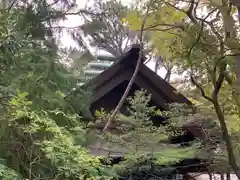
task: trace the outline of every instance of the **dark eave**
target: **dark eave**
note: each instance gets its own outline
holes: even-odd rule
[[[95,98],[94,102],[96,101],[112,90],[115,87],[121,83],[125,80],[130,80],[131,77],[136,65],[139,55],[139,45],[133,45],[131,49],[118,58],[117,59],[116,63],[106,70],[91,80],[86,84],[89,88],[95,92]],[[142,88],[149,90],[152,94],[155,101],[161,101],[161,103],[184,103],[191,104],[191,102],[167,82],[154,72],[150,69],[144,64],[142,63],[137,77],[135,83],[139,85]],[[144,62],[144,57],[143,60]]]

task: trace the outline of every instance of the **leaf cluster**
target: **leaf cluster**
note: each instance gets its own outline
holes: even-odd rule
[[[128,115],[118,114],[113,127],[111,127],[108,133],[104,137],[100,136],[103,147],[108,147],[109,151],[110,151],[117,147],[121,151],[120,153],[124,154],[124,161],[114,166],[115,170],[119,173],[135,171],[134,169],[138,168],[147,164],[151,162],[150,164],[169,166],[173,164],[177,163],[186,158],[194,157],[197,150],[197,145],[193,145],[189,147],[183,147],[179,144],[171,144],[169,140],[169,136],[177,136],[181,131],[174,123],[170,123],[165,126],[162,125],[158,127],[154,126],[152,120],[152,116],[163,116],[157,108],[149,105],[151,99],[151,95],[147,94],[147,92],[143,90],[140,91],[136,91],[133,97],[128,97]],[[103,109],[95,113],[99,118],[99,122],[95,123],[100,123],[109,116]],[[172,111],[164,114],[176,114],[173,109]],[[177,128],[179,133],[177,135]],[[113,129],[119,129],[117,131]]]
[[[58,180],[63,179],[99,179],[105,176],[108,177],[113,177],[107,166],[102,165],[98,157],[93,157],[84,146],[76,141],[77,138],[84,142],[86,133],[83,127],[83,123],[82,118],[78,116],[79,110],[64,96],[76,85],[77,79],[69,73],[59,61],[59,58],[53,47],[46,45],[44,39],[37,39],[29,33],[19,29],[19,22],[25,15],[25,11],[12,9],[11,11],[3,11],[0,17],[1,26],[0,31],[1,44],[0,47],[0,110],[1,119],[0,128],[0,157],[2,160],[0,164],[2,178],[11,179],[54,179]],[[82,99],[77,103],[81,103]]]

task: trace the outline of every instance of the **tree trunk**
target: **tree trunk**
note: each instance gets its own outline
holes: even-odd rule
[[[167,72],[164,79],[166,81],[169,83],[170,81],[170,79],[172,71],[171,70],[173,69],[167,69]]]
[[[222,173],[220,173],[220,179],[223,180],[224,180],[224,174]]]
[[[139,56],[135,70],[124,93],[119,102],[117,106],[110,117],[108,121],[103,130],[103,132],[106,132],[108,128],[111,124],[116,115],[119,111],[123,105],[128,95],[135,80],[137,76],[142,60],[142,51],[140,47],[140,51]]]
[[[231,180],[231,175],[230,171],[228,171],[226,176],[226,180]]]
[[[140,45],[139,56],[137,62],[136,67],[132,76],[126,89],[117,106],[111,115],[106,124],[103,130],[103,134],[104,133],[108,130],[108,128],[112,123],[112,122],[119,111],[123,105],[128,95],[135,80],[137,76],[139,70],[142,63],[143,49],[143,32],[146,20],[147,20],[148,15],[148,11],[149,7],[148,6],[147,11],[143,20],[140,31]]]
[[[162,57],[160,56],[159,55],[155,61],[155,65],[154,70],[155,73],[158,73],[159,68],[163,65],[163,61]],[[163,66],[163,67],[164,67],[165,66]]]
[[[161,62],[158,60],[156,60],[154,70],[154,71],[157,75]]]
[[[240,83],[240,55],[236,55],[236,71],[237,83],[239,89]]]
[[[225,141],[228,155],[228,160],[230,165],[234,171],[239,180],[240,178],[240,169],[236,161],[236,159],[234,153],[230,136],[228,131],[227,126],[225,122],[225,118],[221,108],[218,101],[217,97],[215,97],[214,100],[214,105],[217,116],[220,123],[221,131],[222,129],[222,134],[224,141]]]
[[[238,19],[240,25],[240,1],[238,0],[230,0],[231,4],[235,6],[237,8],[238,12]]]
[[[220,8],[220,11],[223,17],[223,22],[225,30],[226,38],[226,44],[231,50],[234,55],[235,53],[236,67],[236,71],[235,69],[237,79],[237,83],[239,87],[240,85],[240,55],[239,44],[236,27],[235,26],[235,21],[231,14],[230,13],[230,9],[227,4],[225,4],[224,7]],[[238,12],[238,18],[240,24],[240,1],[238,0],[230,0],[231,4],[237,8]],[[234,40],[234,44],[233,42]]]
[[[208,172],[209,180],[213,180],[211,171],[209,169]]]

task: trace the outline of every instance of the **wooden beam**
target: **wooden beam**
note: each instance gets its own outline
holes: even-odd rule
[[[170,101],[173,102],[182,103],[186,103],[191,104],[189,100],[186,98],[174,88],[167,82],[154,72],[145,65],[143,65],[142,67],[141,65],[140,71],[151,83],[152,84],[156,86],[159,90],[160,91],[165,95],[162,96],[167,96]]]
[[[90,86],[91,89],[95,90],[102,86],[107,82],[108,82],[109,78],[110,78],[116,75],[122,68],[121,64],[116,64],[114,65],[98,75],[89,82]]]
[[[95,97],[94,102],[95,102],[105,95],[106,94],[112,90],[117,86],[123,82],[124,80],[128,80],[129,78],[130,72],[128,71],[125,72],[120,74],[116,74],[114,77],[109,80],[108,81],[107,83],[95,90]]]
[[[109,78],[110,78],[114,76],[119,72],[121,71],[125,72],[126,68],[130,68],[128,67],[131,66],[132,61],[135,61],[138,57],[137,50],[135,47],[128,52],[117,58],[116,59],[116,63],[115,63],[110,67],[91,80],[90,81],[89,83],[92,89],[96,89],[100,86],[102,86],[106,83],[108,83]]]

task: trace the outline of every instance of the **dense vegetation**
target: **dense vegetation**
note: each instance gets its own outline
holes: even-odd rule
[[[75,114],[77,110],[64,100],[64,94],[68,93],[76,84],[76,79],[64,69],[64,67],[59,63],[54,42],[48,39],[43,36],[39,38],[33,36],[31,31],[37,26],[31,26],[29,21],[26,27],[21,27],[29,12],[20,8],[9,11],[5,10],[1,12],[1,93],[1,174],[4,179],[21,179],[25,178],[32,179],[83,179],[89,177],[95,177],[104,172],[98,159],[88,155],[87,150],[75,143],[73,134],[76,130],[79,135],[85,136],[81,124],[81,118]]]
[[[240,106],[239,101],[239,23],[236,15],[240,7],[238,3],[232,0],[212,1],[187,1],[180,6],[178,0],[166,1],[158,0],[140,1],[130,8],[114,0],[106,2],[97,2],[90,8],[78,10],[75,2],[61,1],[52,2],[35,0],[29,1],[2,1],[0,13],[0,59],[0,160],[0,177],[7,180],[20,179],[38,180],[43,179],[69,180],[74,179],[115,179],[121,176],[129,179],[133,178],[133,174],[144,172],[146,179],[161,174],[155,167],[161,166],[163,171],[170,175],[174,170],[169,166],[187,158],[200,158],[208,162],[209,175],[213,172],[226,173],[233,171],[240,177],[239,140],[239,110]],[[65,98],[76,86],[80,77],[81,73],[76,73],[74,68],[67,68],[63,62],[62,50],[57,41],[56,34],[63,29],[55,24],[70,15],[78,15],[85,18],[82,26],[68,30],[79,44],[81,52],[89,50],[83,37],[87,35],[92,46],[96,46],[116,56],[122,54],[126,49],[128,45],[136,42],[145,43],[141,50],[150,57],[148,61],[156,62],[156,69],[161,66],[167,69],[166,80],[170,81],[170,77],[174,74],[185,74],[184,80],[178,83],[179,90],[188,97],[196,106],[194,114],[185,107],[173,104],[168,112],[162,112],[149,105],[151,96],[144,91],[137,91],[133,97],[124,99],[129,104],[127,117],[116,110],[112,124],[117,125],[117,131],[109,131],[102,133],[103,128],[112,117],[112,112],[106,112],[101,108],[96,113],[97,121],[89,123],[89,113],[88,109],[92,96],[89,90],[79,89]],[[192,142],[186,146],[179,144],[173,146],[168,143],[169,138],[185,132],[178,128],[186,125],[186,120],[200,124],[205,134],[204,138]],[[98,147],[124,149],[127,153],[125,160],[110,166],[108,159],[91,154],[89,146],[98,143]],[[150,119],[157,115],[166,116],[169,120],[166,126],[154,127]],[[84,66],[89,59],[73,58],[73,64]],[[201,15],[204,7],[207,13]],[[78,33],[83,30],[84,34]]]

